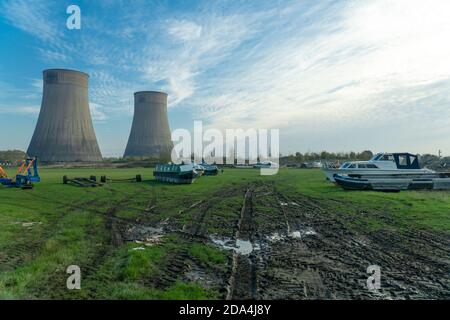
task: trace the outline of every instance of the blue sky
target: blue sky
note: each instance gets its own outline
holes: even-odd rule
[[[169,93],[169,117],[171,128],[192,128],[194,120],[203,120],[206,126],[217,128],[280,128],[280,148],[282,153],[301,151],[342,151],[355,150],[428,152],[450,154],[450,1],[442,0],[423,1],[419,0],[311,1],[214,0],[194,1],[64,1],[0,0],[0,149],[27,149],[39,112],[42,90],[42,70],[49,68],[70,68],[90,73],[90,105],[97,137],[104,156],[121,156],[124,150],[131,125],[133,109],[133,92],[141,90],[162,90]],[[67,30],[66,25],[66,9],[71,3],[81,7],[81,30]]]

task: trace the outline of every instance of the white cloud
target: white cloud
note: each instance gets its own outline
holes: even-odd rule
[[[54,24],[50,18],[51,14],[49,7],[45,2],[37,0],[11,0],[5,1],[0,5],[1,16],[2,15],[8,23],[44,41],[54,41],[61,33],[60,29]]]
[[[185,20],[176,21],[176,20],[169,22],[168,33],[171,37],[177,41],[181,41],[183,42],[196,40],[201,37],[202,27],[194,22]]]
[[[196,94],[197,87],[205,84],[198,83],[199,76],[225,60],[239,45],[253,34],[252,26],[257,20],[255,16],[234,15],[220,16],[213,13],[205,13],[198,24],[194,24],[185,20],[179,21],[171,21],[172,25],[168,29],[170,34],[178,40],[183,40],[183,44],[167,45],[162,47],[158,44],[150,44],[146,51],[154,53],[151,59],[147,62],[147,66],[144,70],[146,79],[152,82],[161,83],[163,89],[169,93],[170,106],[176,106]]]
[[[96,103],[90,102],[89,104],[91,115],[93,121],[101,122],[106,120],[107,118],[107,117],[103,109],[104,108],[103,106]]]
[[[209,79],[209,84],[199,88],[194,104],[202,107],[204,113],[215,127],[275,127],[284,129],[297,137],[298,147],[313,133],[323,137],[315,148],[342,149],[354,148],[355,143],[350,139],[334,139],[338,131],[358,132],[361,137],[367,136],[366,146],[388,144],[395,140],[381,131],[376,136],[366,132],[388,124],[400,131],[409,133],[401,137],[405,146],[414,147],[414,141],[420,138],[421,132],[410,128],[415,125],[430,131],[435,125],[421,123],[426,116],[432,119],[450,119],[450,109],[442,107],[450,103],[450,96],[441,90],[448,89],[450,76],[450,45],[447,40],[450,29],[450,3],[443,1],[434,1],[424,4],[420,1],[384,1],[356,2],[340,11],[323,13],[311,22],[310,33],[307,27],[299,25],[289,34],[282,29],[264,36],[248,59],[241,63],[231,64],[228,72],[218,79]],[[288,18],[292,29],[297,11]],[[239,57],[244,57],[248,50],[239,50]],[[430,91],[431,87],[439,85],[438,89]]]
[[[108,72],[104,71],[95,71],[90,74],[90,84],[89,93],[91,101],[91,111],[100,113],[96,116],[96,120],[106,120],[112,116],[117,114],[129,116],[133,114],[133,94],[137,89],[135,83],[125,81],[116,77]],[[98,109],[93,111],[92,105]]]
[[[133,110],[133,92],[140,90],[163,90],[168,92],[170,107],[190,107],[195,118],[201,117],[215,127],[278,127],[293,149],[310,148],[315,149],[344,150],[397,144],[425,149],[434,143],[425,142],[424,135],[440,143],[450,150],[450,142],[441,137],[449,137],[450,99],[450,43],[447,39],[450,32],[450,2],[443,0],[425,2],[418,0],[376,0],[308,3],[296,1],[284,1],[265,3],[245,2],[238,6],[225,2],[207,2],[197,10],[180,14],[167,12],[161,2],[149,12],[145,3],[113,2],[122,9],[119,17],[107,17],[108,21],[115,20],[113,25],[87,12],[83,17],[83,32],[78,41],[70,43],[60,33],[49,18],[51,11],[43,2],[4,1],[2,14],[7,22],[41,39],[39,50],[45,62],[82,65],[90,74],[90,95],[93,117],[98,121],[106,121],[108,117],[131,115]],[[408,132],[392,139],[393,131]],[[102,2],[102,11],[111,8]],[[357,137],[349,139],[357,131]]]

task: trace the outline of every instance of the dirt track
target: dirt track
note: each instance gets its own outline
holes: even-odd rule
[[[265,222],[257,225],[255,241],[261,250],[255,252],[255,260],[259,261],[256,273],[257,285],[256,299],[376,299],[380,298],[405,299],[441,299],[450,297],[450,239],[448,235],[414,230],[398,234],[386,230],[368,233],[348,228],[346,223],[334,212],[330,212],[323,208],[315,201],[303,196],[288,198],[280,194],[272,186],[268,185],[258,189],[254,198],[254,205],[259,202],[262,206],[279,205],[278,216],[264,217],[258,220]],[[368,291],[366,281],[369,276],[366,272],[368,265],[378,265],[381,269],[381,290],[378,292]],[[256,220],[263,214],[254,209],[253,215]],[[267,234],[279,236],[267,241]]]
[[[369,233],[352,228],[348,228],[346,222],[339,215],[324,208],[316,201],[304,196],[289,198],[277,192],[273,185],[263,185],[255,189],[243,190],[244,204],[234,226],[235,237],[233,241],[238,239],[251,242],[254,251],[248,254],[231,253],[227,272],[214,282],[217,287],[226,284],[227,291],[220,289],[224,294],[223,298],[234,299],[442,299],[450,297],[450,239],[447,235],[434,232],[412,230],[399,234],[386,230]],[[183,268],[178,268],[173,272],[169,272],[172,279],[183,270],[195,269],[201,283],[206,281],[203,276],[211,281],[210,271],[197,266],[181,253],[174,261],[184,260]],[[377,291],[368,291],[366,282],[369,275],[366,271],[369,265],[378,265],[381,269],[381,289]],[[191,225],[186,229],[195,234],[199,232],[199,226],[204,224],[205,214],[208,206],[205,202],[200,208]],[[258,208],[273,208],[269,213]]]
[[[160,289],[168,288],[178,280],[198,282],[203,287],[216,290],[222,299],[450,299],[450,235],[433,231],[410,229],[397,233],[387,229],[369,232],[364,228],[351,223],[350,219],[317,200],[298,194],[290,198],[277,190],[274,184],[268,183],[255,186],[241,186],[223,190],[206,199],[187,205],[185,209],[168,219],[160,222],[154,199],[150,199],[148,206],[138,218],[119,218],[115,212],[129,205],[127,199],[108,206],[105,213],[91,211],[103,217],[107,238],[105,243],[87,257],[88,261],[84,261],[84,279],[92,280],[91,287],[86,292],[86,298],[102,298],[96,294],[95,283],[115,281],[110,272],[98,272],[98,268],[127,241],[142,240],[156,230],[164,235],[176,235],[178,242],[162,261],[157,273],[141,281],[143,285]],[[194,243],[207,244],[221,248],[228,258],[226,265],[203,265],[190,256],[189,248]],[[47,228],[40,243],[29,243],[21,250],[14,249],[15,254],[0,256],[1,270],[18,267],[25,261],[32,258],[33,254],[51,234],[52,228]],[[43,294],[41,285],[29,288],[32,297],[71,298],[64,286],[66,274],[63,270],[58,270],[56,282],[54,273],[47,280],[43,279],[49,285]],[[242,196],[242,208],[236,208],[234,218],[217,216],[212,209],[226,199],[234,196]],[[378,265],[381,269],[381,289],[375,292],[367,289],[366,281],[369,276],[366,272],[368,265]],[[207,230],[212,225],[220,225],[221,234],[210,235]],[[213,235],[228,240],[227,245],[214,241]],[[377,212],[377,218],[389,221],[389,213],[384,214]],[[183,215],[190,218],[186,223],[179,223]],[[98,231],[93,227],[88,233],[93,235]],[[246,244],[241,251],[240,244]]]

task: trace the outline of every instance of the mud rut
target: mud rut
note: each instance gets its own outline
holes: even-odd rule
[[[197,265],[189,254],[189,246],[195,243],[206,244],[209,240],[206,230],[207,223],[206,218],[212,205],[216,204],[229,194],[234,192],[230,190],[214,193],[208,200],[202,200],[194,203],[184,209],[180,210],[176,216],[172,219],[172,224],[165,229],[168,233],[172,232],[178,235],[180,239],[180,244],[175,251],[168,253],[160,269],[158,274],[143,281],[146,285],[150,285],[160,289],[167,288],[172,285],[178,280],[187,280],[187,274],[194,271],[200,273],[202,277],[206,276],[210,278],[212,274],[221,274],[221,270],[207,270],[201,266]],[[221,275],[219,278],[212,280],[215,284],[219,283],[218,291],[224,293],[226,289],[225,286],[225,275]],[[179,225],[176,220],[184,214],[192,213],[189,222],[183,225]],[[205,284],[205,278],[200,281]]]
[[[443,233],[413,229],[400,233],[385,230],[368,233],[364,230],[348,227],[348,217],[342,217],[331,209],[322,207],[318,201],[301,195],[290,198],[278,192],[273,184],[268,184],[246,191],[236,234],[236,239],[250,240],[254,249],[249,255],[233,254],[227,290],[226,299],[445,299],[450,297],[450,237]],[[368,266],[375,264],[381,267],[381,289],[377,291],[368,291],[366,282],[369,275],[366,271]],[[268,214],[261,210],[261,206],[275,209]],[[382,217],[389,221],[388,214]],[[267,237],[272,234],[277,237]]]
[[[141,280],[144,285],[159,288],[167,288],[178,280],[185,280],[193,270],[201,277],[195,280],[218,290],[224,299],[435,299],[450,299],[450,238],[448,234],[432,231],[411,229],[400,233],[384,230],[370,233],[348,226],[352,221],[317,200],[301,195],[290,197],[278,192],[274,184],[266,183],[258,186],[231,188],[219,192],[180,211],[179,215],[191,213],[191,220],[184,225],[179,225],[175,216],[164,232],[178,234],[182,244],[173,251],[168,253],[157,275]],[[243,194],[243,203],[240,213],[236,213],[236,221],[227,221],[226,226],[235,238],[251,242],[254,250],[246,255],[229,251],[229,262],[221,269],[199,265],[189,255],[189,245],[197,242],[212,244],[206,230],[213,217],[207,215],[210,208],[229,195],[239,194]],[[116,212],[131,205],[133,199],[127,198],[107,208],[106,213],[93,209],[89,210],[104,217],[105,228],[109,236],[106,244],[90,254],[87,261],[83,262],[83,279],[92,283],[86,292],[85,298],[102,298],[96,293],[95,283],[114,281],[111,273],[99,273],[97,269],[105,263],[127,239],[126,230],[131,226],[148,225],[136,219],[117,218]],[[37,255],[45,241],[53,236],[57,225],[64,215],[83,206],[91,206],[96,203],[91,201],[65,210],[61,203],[62,216],[44,230],[39,240],[18,245],[0,256],[0,271],[12,270],[30,260]],[[30,297],[71,298],[70,292],[65,289],[66,272],[61,269],[48,277],[46,290],[42,289],[42,282],[30,287]],[[381,266],[381,290],[373,292],[366,289],[367,267],[372,264]],[[150,199],[149,205],[142,213],[153,215],[154,200]],[[389,214],[378,214],[380,218],[389,221]],[[92,227],[86,234],[96,234],[96,230]],[[116,196],[116,191],[111,188],[111,194]]]
[[[234,240],[250,241],[254,249],[249,255],[231,251],[226,273],[215,272],[214,286],[219,286],[224,299],[439,299],[450,298],[450,237],[444,233],[414,229],[400,233],[385,230],[373,232],[349,226],[350,218],[342,215],[317,200],[301,195],[290,197],[278,192],[274,184],[267,183],[254,187],[235,189],[221,192],[241,193],[243,197],[242,207],[234,222],[228,225],[234,232]],[[196,242],[211,243],[205,232],[205,227],[213,217],[208,215],[208,210],[224,197],[217,195],[195,204],[187,209],[196,212],[180,232],[187,245]],[[166,287],[181,279],[193,268],[193,261],[183,246],[178,252],[174,252],[166,262],[167,267],[157,279],[151,279],[147,283],[162,288]],[[381,266],[381,290],[374,292],[367,289],[367,267],[374,264]],[[195,265],[198,274],[210,277],[211,271]],[[389,221],[389,214],[378,213],[379,218]],[[198,283],[205,284],[205,279],[198,279]],[[271,208],[269,212],[260,208]]]
[[[270,193],[269,197],[255,198],[264,205],[270,205],[267,200],[274,201],[279,204],[278,216],[274,216],[263,224],[257,224],[255,238],[262,250],[256,252],[258,264],[257,277],[257,299],[375,299],[381,298],[406,299],[434,298],[439,299],[450,297],[450,237],[446,234],[437,232],[414,230],[398,233],[386,230],[371,233],[348,226],[349,221],[331,209],[322,207],[318,201],[299,195],[292,199],[278,192],[273,185],[268,185],[260,189],[266,194]],[[375,264],[381,267],[381,290],[373,293],[367,289],[367,266]],[[279,241],[264,241],[264,235],[274,231],[282,234],[284,228],[287,237]],[[301,237],[288,237],[288,233],[299,229]],[[253,215],[256,219],[260,213],[253,211]]]
[[[106,272],[99,274],[98,269],[107,259],[113,256],[117,248],[124,243],[123,234],[128,226],[138,224],[134,219],[127,219],[115,216],[115,213],[122,208],[130,207],[133,199],[127,198],[115,204],[108,203],[100,205],[107,207],[106,213],[99,208],[94,208],[99,204],[97,200],[92,200],[75,203],[68,203],[64,201],[56,201],[58,214],[56,219],[51,219],[49,224],[45,226],[40,234],[37,238],[27,242],[15,244],[14,248],[7,248],[0,255],[0,272],[5,271],[11,271],[38,257],[46,242],[59,232],[58,225],[68,214],[72,214],[80,210],[85,210],[92,214],[89,219],[92,221],[96,216],[100,216],[104,218],[104,225],[106,232],[106,237],[96,250],[87,254],[87,259],[80,262],[82,271],[83,283],[87,282],[91,283],[113,281],[114,279],[111,273]],[[40,279],[35,283],[31,283],[27,289],[27,298],[69,299],[78,297],[73,295],[74,292],[66,289],[66,280],[68,276],[64,268],[58,268],[47,273],[44,279]],[[95,285],[90,285],[84,292],[83,298],[99,298]],[[86,229],[86,235],[89,237],[96,235],[98,231],[94,223],[88,223]],[[40,196],[29,194],[31,197],[42,200],[55,202],[55,200]],[[119,196],[121,193],[111,188],[106,188],[113,196]]]
[[[255,299],[257,286],[256,280],[257,264],[257,256],[253,253],[247,255],[243,255],[235,251],[233,254],[230,278],[228,284],[226,300],[241,299]],[[253,243],[255,241],[254,236],[253,210],[252,205],[253,189],[248,189],[245,194],[238,227],[235,238]]]

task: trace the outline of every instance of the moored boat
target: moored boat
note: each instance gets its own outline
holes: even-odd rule
[[[194,162],[192,162],[194,170],[198,173],[199,177],[200,176],[204,175],[204,170],[205,170],[203,166],[203,165],[198,164]]]
[[[368,174],[375,175],[394,175],[398,174],[407,175],[414,175],[433,174],[435,171],[425,168],[420,167],[418,156],[408,153],[379,153],[367,161],[360,161],[346,162],[338,168],[333,168],[326,164],[323,169],[328,180],[335,182],[334,176],[337,174],[342,175],[359,174],[364,175]]]
[[[401,174],[393,175],[366,175],[354,174],[346,175],[336,174],[334,177],[336,184],[347,190],[365,190],[388,191],[415,190],[450,190],[450,173],[434,173],[436,174],[416,175]]]
[[[193,164],[186,164],[157,164],[153,173],[155,179],[159,181],[166,182],[181,184],[192,184],[199,175],[199,174],[195,169]]]
[[[204,175],[207,176],[217,175],[219,173],[219,169],[218,166],[213,164],[213,165],[203,162],[201,165],[203,168]]]
[[[263,168],[272,169],[279,168],[279,164],[271,161],[260,161],[262,162],[258,162],[252,166],[254,167],[252,168],[257,168],[259,169]]]

